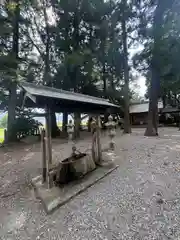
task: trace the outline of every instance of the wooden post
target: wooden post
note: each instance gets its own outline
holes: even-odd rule
[[[97,138],[96,134],[97,126],[96,126],[97,124],[94,118],[92,116],[91,126],[90,124],[92,136],[92,150],[91,148],[92,152],[92,157],[95,163],[98,163],[97,155],[97,151],[96,147],[97,149],[96,143],[97,145]]]
[[[98,160],[100,163],[102,160],[102,151],[101,147],[100,132],[101,125],[100,122],[100,116],[96,116],[97,131],[96,132],[97,142],[97,146]]]
[[[51,113],[50,108],[47,108],[46,123],[46,134],[47,142],[47,146],[48,150],[47,148],[48,158],[49,164],[52,164],[52,147],[51,132]]]
[[[46,107],[46,114],[47,112],[46,117],[46,149],[47,155],[46,170],[47,168],[46,175],[48,184],[48,188],[50,188],[51,185],[50,174],[49,175],[50,171],[52,162],[52,150],[51,133],[51,112],[49,107]]]
[[[45,183],[46,181],[46,170],[47,172],[46,165],[46,150],[45,135],[45,131],[43,128],[41,131],[41,141],[42,157],[42,183]]]
[[[7,129],[4,129],[4,141],[6,144],[7,140]]]
[[[94,132],[92,132],[92,150],[91,148],[92,153],[92,157],[95,163],[96,163],[97,159],[96,158],[96,131]]]

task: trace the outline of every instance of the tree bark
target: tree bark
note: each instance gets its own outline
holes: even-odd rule
[[[91,132],[91,127],[92,117],[93,116],[89,115],[88,124],[88,132]]]
[[[57,125],[56,116],[55,112],[53,110],[51,113],[51,137],[54,138],[55,138],[60,135],[60,131]]]
[[[103,82],[103,89],[104,97],[107,98],[107,88],[106,75],[106,69],[105,62],[103,62],[102,76]]]
[[[8,112],[8,116],[7,135],[7,140],[8,142],[12,142],[16,140],[17,139],[16,134],[16,130],[14,127],[15,120],[16,116],[16,111],[17,93],[16,94],[17,86],[17,77],[16,72],[13,80],[10,84],[9,91]],[[20,11],[20,7],[19,0],[17,0],[17,3],[14,11],[13,28],[13,35],[12,56],[15,60],[14,67],[15,73],[18,67],[18,63],[19,45],[19,25]]]
[[[8,110],[8,116],[7,133],[7,139],[6,137],[7,142],[13,142],[17,140],[16,131],[15,127],[14,126],[16,115],[16,102],[17,98],[16,94],[17,84],[16,82],[12,82],[10,86],[9,93]]]
[[[80,138],[80,130],[81,118],[80,114],[81,115],[78,111],[77,113],[74,113],[74,117],[75,131],[75,137],[76,139]]]
[[[130,119],[129,110],[129,101],[130,103],[129,96],[129,71],[128,58],[127,41],[127,36],[126,19],[125,12],[123,13],[122,22],[122,31],[123,49],[123,55],[124,73],[124,133],[131,133]],[[123,0],[124,9],[126,10],[126,0]]]
[[[149,107],[148,118],[148,122],[147,127],[145,132],[145,136],[157,136],[158,134],[157,120],[158,108],[158,102],[157,85],[158,79],[157,77],[154,69],[152,69],[152,76],[151,81],[150,94]]]
[[[158,110],[158,104],[157,104],[154,111],[153,118],[153,124],[155,131],[156,137],[158,134],[158,125],[159,121]]]
[[[67,131],[68,117],[68,113],[67,112],[63,112],[63,119],[62,130],[65,134]]]
[[[49,28],[48,17],[46,9],[47,9],[47,2],[44,0],[43,1],[43,11],[45,22],[46,39],[45,44],[45,53],[43,57],[45,67],[44,70],[43,83],[44,85],[53,87],[53,82],[51,81],[50,74],[51,69],[50,68],[50,49],[51,45],[50,36],[51,38]],[[60,135],[60,131],[57,125],[56,119],[56,115],[54,111],[51,111],[51,137],[54,138]]]
[[[159,68],[160,70],[159,63],[159,48],[158,50],[161,40],[161,26],[162,28],[164,14],[167,9],[167,8],[171,6],[169,5],[170,1],[166,1],[162,2],[163,1],[159,0],[154,14],[153,30],[154,44],[151,65],[151,76],[150,97],[149,105],[148,120],[148,124],[145,132],[145,136],[157,136],[158,134],[158,101],[160,86],[160,77]]]
[[[49,27],[48,18],[46,10],[46,1],[43,1],[43,11],[45,22],[46,38],[45,47],[46,51],[45,49],[45,54],[43,56],[44,64],[45,66],[44,71],[43,84],[49,86],[53,86],[53,85],[50,79],[50,64],[49,60],[50,56],[50,36]]]

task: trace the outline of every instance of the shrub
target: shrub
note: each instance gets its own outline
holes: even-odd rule
[[[32,135],[39,132],[39,128],[42,124],[36,120],[31,117],[30,112],[27,111],[22,113],[20,112],[16,118],[14,125],[14,128],[16,132],[17,136],[22,137],[24,137],[28,135]]]
[[[0,120],[0,128],[7,128],[7,114],[5,114]]]

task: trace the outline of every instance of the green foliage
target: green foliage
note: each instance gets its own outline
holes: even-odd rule
[[[16,136],[19,136],[24,137],[29,135],[30,134],[34,134],[36,131],[38,134],[39,130],[39,127],[43,125],[41,123],[37,121],[32,118],[30,112],[27,111],[23,112],[19,112],[19,110],[15,121],[14,124],[15,133],[13,133],[18,135]],[[1,118],[0,123],[0,141],[1,143],[4,139],[4,129],[7,128],[7,119],[8,115],[6,114]]]
[[[93,94],[92,89],[97,89],[97,85],[104,85],[103,89],[105,93],[110,86],[116,88],[121,78],[122,80],[122,72],[123,70],[121,46],[119,34],[120,32],[117,27],[119,23],[117,15],[115,11],[116,6],[113,1],[102,1],[104,0],[95,1],[85,0],[81,2],[71,0],[69,1],[60,1],[54,5],[55,12],[57,13],[57,26],[58,30],[55,35],[55,44],[58,57],[60,56],[61,64],[57,66],[57,70],[54,79],[55,86],[66,89],[74,89],[74,91],[83,92],[89,94]],[[59,8],[63,11],[58,11]],[[102,92],[100,94],[102,97]]]
[[[1,128],[0,131],[0,142],[1,144],[4,140],[4,128]]]
[[[7,128],[7,114],[5,114],[0,120],[0,128]]]
[[[43,84],[63,89],[70,90],[96,96],[108,98],[112,101],[119,104],[123,105],[125,67],[124,62],[125,57],[129,67],[125,71],[131,71],[131,60],[127,53],[124,52],[122,38],[123,34],[122,23],[124,19],[126,26],[126,35],[127,48],[142,40],[146,36],[149,52],[152,32],[151,29],[147,32],[146,25],[152,22],[152,15],[148,11],[152,13],[153,5],[149,0],[144,1],[143,6],[141,0],[120,1],[106,0],[84,0],[80,1],[74,0],[51,0],[29,1],[21,0],[18,5],[19,11],[19,15],[17,11],[17,6],[2,5],[0,13],[0,84],[3,93],[0,93],[0,102],[2,108],[7,109],[10,97],[12,80],[19,81],[24,80]],[[14,39],[15,21],[16,23],[18,36]],[[16,42],[16,52],[14,48]],[[23,117],[23,121],[28,120]]]
[[[179,105],[180,83],[180,71],[179,67],[180,55],[180,51],[179,36],[180,32],[179,17],[180,5],[179,1],[173,0],[168,1],[164,1],[162,11],[164,11],[163,18],[163,23],[160,30],[159,27],[154,34],[156,34],[158,38],[158,42],[156,39],[156,46],[157,47],[153,48],[154,44],[154,39],[153,32],[151,26],[151,34],[149,35],[147,34],[143,36],[145,42],[143,51],[136,55],[134,59],[134,66],[140,71],[144,74],[147,80],[146,84],[147,86],[147,90],[146,97],[149,97],[149,91],[151,79],[152,59],[155,54],[156,58],[156,63],[155,65],[158,72],[159,77],[160,81],[160,88],[159,95],[163,100],[164,104]],[[154,6],[154,10],[157,5],[157,3],[146,4],[146,11]],[[147,32],[148,27],[147,26],[148,22],[147,21],[144,28]],[[151,23],[153,23],[153,19],[151,19]],[[148,13],[145,14],[148,15]]]
[[[14,128],[16,129],[16,134],[22,136],[26,136],[30,134],[38,131],[40,126],[43,125],[31,117],[29,113],[28,112],[24,112],[22,113],[21,113],[17,116],[14,124]]]

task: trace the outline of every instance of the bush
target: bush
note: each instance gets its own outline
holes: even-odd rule
[[[13,130],[12,130],[14,135],[18,137],[15,138],[19,139],[26,136],[31,135],[37,134],[39,133],[39,129],[42,124],[36,120],[32,118],[31,112],[26,110],[24,111],[20,111],[22,110],[18,109],[16,114],[17,114],[15,121],[13,125]],[[1,118],[0,123],[0,128],[3,128],[1,129],[7,128],[8,114],[6,114]],[[0,140],[2,140],[1,138]]]
[[[7,116],[9,115],[5,114],[0,120],[0,128],[7,128]]]
[[[24,137],[28,135],[34,135],[35,133],[39,133],[39,128],[42,124],[36,120],[31,117],[28,113],[26,113],[21,114],[17,117],[16,118],[15,125],[14,123],[14,128],[16,131],[17,136],[22,137]]]

